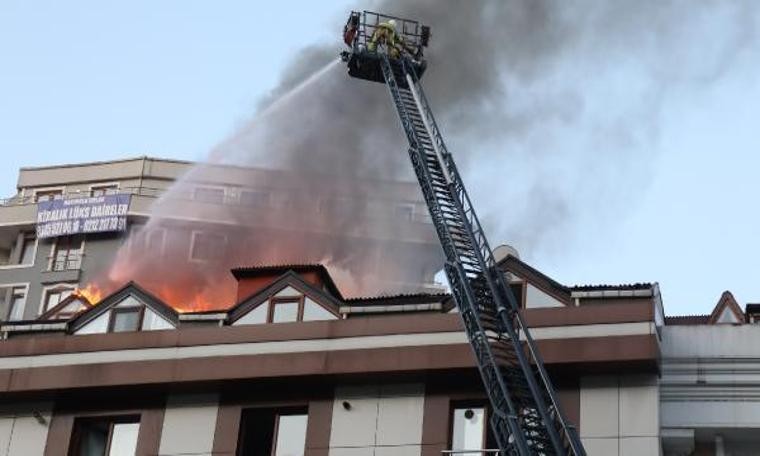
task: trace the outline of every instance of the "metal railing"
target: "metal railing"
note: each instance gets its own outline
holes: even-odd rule
[[[128,194],[152,197],[158,197],[165,193],[165,189],[141,186],[136,187],[121,187],[113,194]],[[13,206],[35,204],[39,201],[37,195],[16,195],[8,198],[0,198],[0,206]],[[60,199],[71,199],[91,197],[92,195],[87,191],[75,191],[60,194]],[[57,194],[55,199],[59,199]],[[41,202],[43,199],[39,199]]]
[[[261,198],[252,196],[253,193],[266,193],[271,196],[266,190],[235,187],[233,192],[227,191],[217,199],[195,191],[206,187],[188,185],[187,188],[172,188],[170,198],[174,200],[192,201],[204,204],[213,204],[229,206],[238,206],[242,208],[275,208],[279,205],[285,207],[287,203],[278,203],[278,201],[285,201],[289,198]],[[158,198],[167,194],[168,189],[143,186],[121,187],[114,194],[125,194],[153,198]],[[0,207],[8,207],[37,204],[38,200],[35,195],[16,196],[0,199]],[[432,221],[427,211],[417,209],[417,203],[405,203],[399,203],[403,206],[415,206],[412,217],[403,221],[432,225]],[[341,210],[340,200],[346,197],[337,197],[333,200],[325,200],[318,204],[304,203],[303,207],[313,207],[315,211],[322,211],[326,207],[336,213]],[[60,199],[71,199],[86,198],[92,196],[86,191],[75,191],[60,194]],[[402,206],[389,204],[388,211],[379,210],[370,212],[380,217],[389,215],[394,216],[397,208]],[[377,201],[386,201],[379,198]]]
[[[401,36],[407,45],[418,48],[423,44],[422,25],[417,21],[411,20],[403,18],[364,10],[361,14],[361,18],[355,39],[353,44],[356,49],[361,48],[365,49],[375,31],[381,23],[387,22],[391,20],[395,20],[397,24],[396,32]]]

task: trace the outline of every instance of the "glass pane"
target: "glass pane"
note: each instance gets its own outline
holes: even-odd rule
[[[61,297],[61,293],[57,291],[50,291],[48,293],[45,307],[45,311],[57,305],[62,300]]]
[[[114,319],[113,332],[118,332],[135,331],[138,329],[139,317],[139,310],[135,309],[127,312],[115,312],[113,317]]]
[[[210,203],[224,203],[224,189],[218,188],[197,188],[194,195],[195,199],[199,201]]]
[[[134,456],[136,451],[138,433],[139,429],[139,423],[118,423],[113,425],[113,432],[109,454],[108,456]]]
[[[321,306],[307,299],[304,305],[304,310],[303,321],[331,320],[336,318],[334,315]]]
[[[14,294],[11,301],[11,308],[9,314],[9,320],[14,321],[21,320],[23,319],[23,315],[25,300],[25,295],[16,295]]]
[[[279,421],[277,431],[277,438],[274,456],[304,456],[307,421],[307,415],[285,415],[279,416]]]
[[[78,452],[74,453],[79,456],[105,456],[106,447],[108,439],[108,423],[102,422],[81,424],[81,430],[79,447]]]
[[[297,321],[299,302],[278,302],[274,304],[274,309],[273,313],[272,322],[276,323],[281,322],[293,322]]]
[[[33,264],[34,260],[34,253],[35,239],[25,239],[23,243],[21,256],[20,260],[20,264]]]
[[[485,414],[483,408],[459,408],[454,410],[454,422],[452,440],[452,450],[458,451],[467,450],[479,450],[483,449],[483,440],[485,428]],[[466,455],[481,456],[481,451],[474,451],[471,453],[461,453]]]

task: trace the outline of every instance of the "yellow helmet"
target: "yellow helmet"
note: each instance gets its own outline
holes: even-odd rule
[[[397,30],[397,24],[395,20],[394,19],[390,19],[387,24],[395,31]]]

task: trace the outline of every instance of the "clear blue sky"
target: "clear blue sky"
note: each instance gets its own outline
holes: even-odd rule
[[[287,62],[303,47],[330,39],[337,41],[349,2],[260,2],[228,1],[34,2],[6,0],[0,3],[0,151],[5,163],[0,170],[0,190],[5,197],[14,194],[18,167],[145,155],[198,160],[251,116],[258,101],[275,87]],[[604,194],[597,195],[602,204],[619,205],[614,215],[595,224],[593,214],[580,218],[584,226],[574,228],[571,246],[543,248],[522,256],[563,283],[659,281],[669,314],[709,312],[723,290],[732,290],[741,304],[760,301],[760,216],[757,209],[760,138],[760,56],[755,41],[731,63],[731,70],[695,87],[666,85],[667,101],[657,112],[657,131],[641,146],[646,168],[622,165],[614,171],[624,176],[630,169],[642,175],[638,186],[628,175],[624,182],[631,187],[625,200],[606,201]],[[584,109],[606,109],[632,101],[606,96],[597,87],[595,100]],[[500,206],[500,200],[485,201],[476,178],[471,185],[476,202],[491,208]],[[588,179],[600,179],[592,169],[577,168],[565,172],[588,173]],[[706,29],[710,33],[722,33],[721,28]],[[585,133],[593,139],[593,126]]]

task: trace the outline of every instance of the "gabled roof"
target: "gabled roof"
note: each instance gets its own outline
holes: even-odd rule
[[[86,297],[80,295],[72,294],[63,300],[53,307],[49,309],[38,317],[37,320],[49,320],[54,319],[53,317],[57,315],[70,304],[74,301],[78,301],[85,306],[84,308],[75,313],[75,315],[82,312],[86,311],[94,306]],[[70,319],[74,317],[72,316]]]
[[[730,312],[735,316],[737,323],[741,324],[745,322],[745,316],[743,312],[730,291],[724,291],[708,319],[708,324],[714,324],[718,323],[721,316],[726,311]]]
[[[298,274],[312,272],[316,273],[330,294],[341,301],[343,297],[328,271],[322,264],[282,264],[280,265],[254,265],[250,266],[233,268],[231,271],[234,277],[238,280],[244,278],[273,275],[287,271],[292,271]]]
[[[146,290],[141,287],[131,280],[121,288],[103,299],[96,305],[78,315],[70,321],[70,331],[75,332],[83,326],[109,310],[121,302],[129,296],[133,296],[148,307],[171,323],[176,327],[178,324],[179,320],[177,311]]]
[[[338,317],[341,303],[338,299],[312,285],[304,280],[295,270],[292,269],[287,271],[266,287],[255,292],[228,310],[228,322],[233,323],[261,304],[265,302],[276,293],[290,286],[332,312]]]
[[[512,255],[508,255],[498,263],[500,268],[504,271],[516,274],[528,282],[566,305],[572,305],[570,293],[570,289]]]

